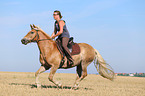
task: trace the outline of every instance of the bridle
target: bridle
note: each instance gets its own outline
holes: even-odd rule
[[[37,33],[36,33],[35,37],[30,41],[32,42],[37,42],[38,43],[40,41],[49,40],[53,40],[51,39],[40,39],[39,41],[39,36],[38,31],[39,30],[35,29]],[[37,40],[35,41],[34,40],[37,36]]]

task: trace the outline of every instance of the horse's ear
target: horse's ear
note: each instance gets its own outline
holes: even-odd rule
[[[30,23],[31,30],[34,28]]]
[[[36,28],[38,28],[34,25],[33,23],[33,27]]]

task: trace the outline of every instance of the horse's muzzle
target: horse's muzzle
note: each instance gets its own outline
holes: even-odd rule
[[[21,40],[22,44],[27,45],[29,42],[30,41],[25,38],[24,38]]]

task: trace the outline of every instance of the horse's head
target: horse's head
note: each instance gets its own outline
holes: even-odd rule
[[[25,37],[21,40],[22,44],[26,45],[31,42],[36,42],[38,39],[39,38],[38,31],[37,27],[33,24],[33,27],[30,23],[31,31],[29,31]]]

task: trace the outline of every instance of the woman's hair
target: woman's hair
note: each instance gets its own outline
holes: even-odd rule
[[[58,14],[61,19],[62,17],[61,12],[57,10],[53,11],[58,13],[56,14]]]

